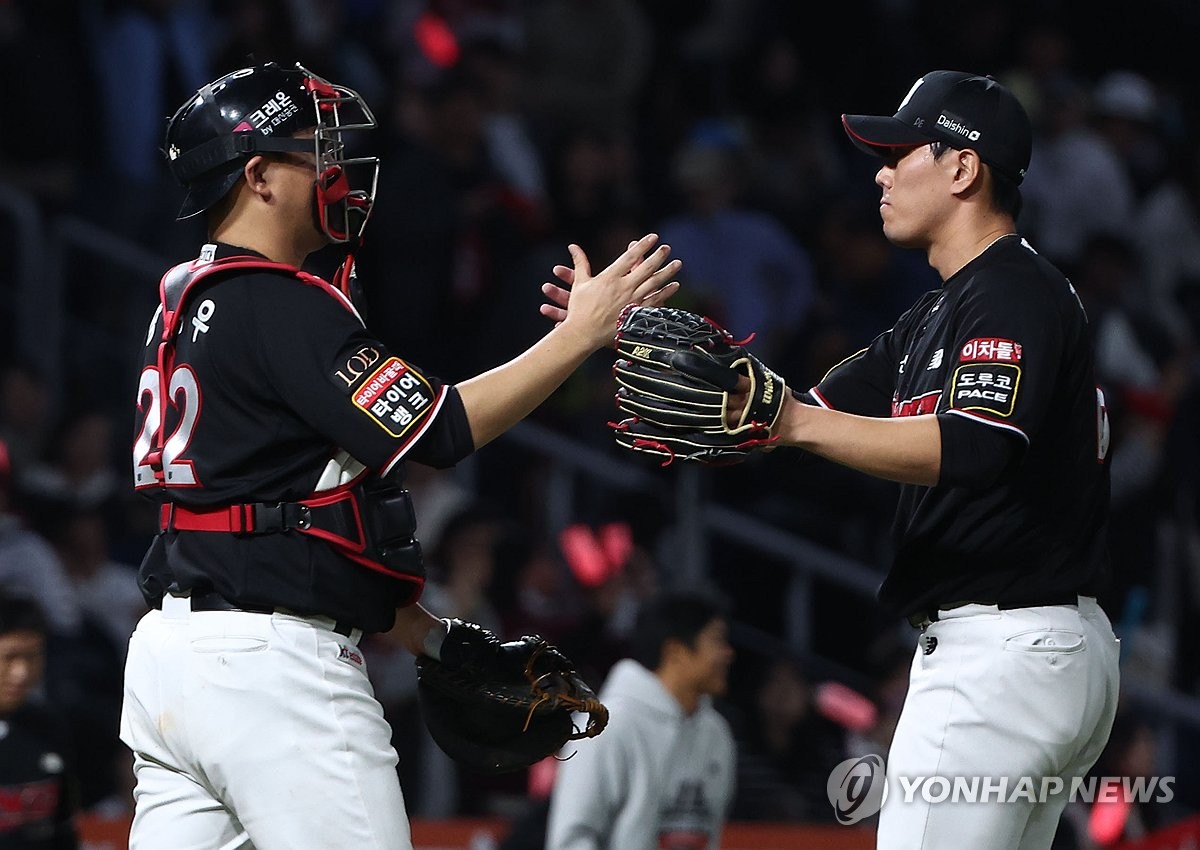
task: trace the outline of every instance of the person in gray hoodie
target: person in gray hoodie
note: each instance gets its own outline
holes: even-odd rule
[[[728,640],[728,624],[722,600],[695,591],[668,591],[649,601],[640,613],[632,642],[632,655],[617,662],[607,676],[599,697],[610,708],[610,724],[601,736],[568,746],[567,759],[559,762],[548,815],[546,850],[717,850],[733,797],[736,771],[736,750],[729,724],[714,707],[712,697],[724,695],[734,652]]]

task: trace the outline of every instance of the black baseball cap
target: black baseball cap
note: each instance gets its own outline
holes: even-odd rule
[[[913,84],[894,116],[842,115],[842,124],[856,146],[872,155],[883,156],[892,148],[926,144],[932,141],[943,141],[955,148],[976,150],[982,160],[1018,184],[1023,180],[1030,162],[1032,147],[1032,128],[1027,114],[1014,94],[992,77],[950,70],[928,72]]]

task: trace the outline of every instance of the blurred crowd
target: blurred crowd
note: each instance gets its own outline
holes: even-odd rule
[[[381,124],[374,143],[383,163],[374,217],[357,257],[371,328],[401,355],[453,382],[510,358],[547,330],[538,287],[575,241],[601,266],[643,232],[657,231],[685,262],[675,306],[703,311],[752,343],[754,352],[801,390],[869,341],[938,280],[919,253],[896,250],[881,235],[873,164],[844,140],[840,112],[892,113],[910,80],[937,67],[993,74],[1018,93],[1035,123],[1035,147],[1018,225],[1031,244],[1067,272],[1090,314],[1113,431],[1113,581],[1102,600],[1124,640],[1126,679],[1200,698],[1200,659],[1188,628],[1200,610],[1200,99],[1180,59],[1200,17],[1188,4],[1150,1],[1144,19],[1158,23],[1146,39],[1115,3],[979,1],[952,14],[920,0],[851,0],[822,8],[820,28],[785,0],[0,0],[0,70],[15,85],[0,148],[0,189],[30,199],[44,218],[78,218],[168,265],[196,256],[204,224],[173,221],[182,193],[167,177],[159,149],[167,117],[199,85],[229,70],[263,61],[295,62],[364,94]],[[0,475],[0,585],[36,596],[50,624],[45,693],[69,719],[80,756],[83,807],[118,812],[129,808],[129,759],[116,737],[124,643],[144,607],[133,576],[157,519],[131,492],[128,463],[137,335],[154,307],[153,281],[134,286],[128,269],[69,261],[62,350],[50,375],[35,346],[19,345],[16,256],[52,259],[54,246],[22,244],[16,227],[0,233]],[[546,527],[547,480],[542,465],[500,441],[472,461],[471,476],[413,468],[411,478],[431,580],[424,600],[437,614],[467,618],[509,637],[535,630],[558,642],[598,681],[622,654],[640,601],[674,580],[669,542],[673,506],[630,493],[581,501],[569,530]],[[784,639],[788,595],[776,592],[785,568],[714,543],[709,572],[760,640],[740,650],[725,708],[740,736],[737,819],[829,820],[824,778],[848,755],[885,749],[903,694],[913,635],[867,601],[817,582],[812,654],[794,652]],[[884,571],[893,487],[810,457],[779,455],[705,473],[705,496]],[[382,634],[367,643],[368,665],[395,731],[406,795],[414,815],[527,814],[541,784],[525,774],[489,781],[459,775],[423,733],[411,657]],[[1152,711],[1128,706],[1105,764],[1179,774],[1176,803],[1130,819],[1124,837],[1200,808],[1196,730],[1167,734]],[[533,419],[602,451],[613,451],[604,423],[613,416],[608,362],[591,360]],[[853,691],[840,690],[829,670],[854,671]]]

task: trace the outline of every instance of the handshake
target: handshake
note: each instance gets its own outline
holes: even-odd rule
[[[616,405],[627,417],[609,424],[620,447],[661,458],[664,467],[679,458],[711,465],[730,465],[775,442],[772,432],[788,392],[784,381],[744,348],[748,340],[736,341],[728,331],[701,315],[674,308],[630,305],[620,316],[616,340],[618,356],[613,369],[617,384]]]

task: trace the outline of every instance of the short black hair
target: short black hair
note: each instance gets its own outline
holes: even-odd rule
[[[42,608],[34,599],[0,588],[0,636],[19,631],[34,632],[44,636],[47,632],[47,622]]]
[[[663,648],[668,640],[675,639],[692,646],[700,632],[715,619],[727,617],[727,603],[714,592],[699,590],[669,590],[663,592],[645,604],[639,612],[631,643],[631,657],[652,671],[661,664]]]
[[[1019,216],[1023,206],[1023,198],[1019,186],[1012,178],[1002,171],[984,162],[992,176],[992,203],[997,209],[1010,215],[1015,221]],[[928,143],[934,159],[939,159],[945,152],[953,147],[945,141],[936,140]]]

